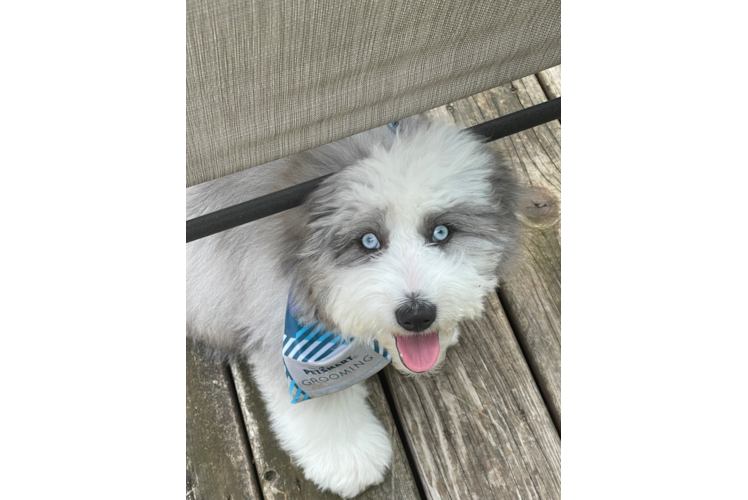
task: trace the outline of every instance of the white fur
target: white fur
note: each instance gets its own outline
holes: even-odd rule
[[[292,282],[304,293],[300,300],[308,314],[319,315],[329,327],[364,340],[376,339],[393,354],[393,365],[401,372],[412,375],[399,358],[394,335],[411,335],[400,327],[393,312],[413,294],[437,306],[437,317],[429,331],[439,331],[440,355],[433,372],[439,369],[448,348],[457,342],[459,321],[477,316],[483,311],[483,298],[498,285],[498,274],[516,245],[517,223],[512,212],[514,181],[485,147],[473,137],[447,127],[416,120],[404,123],[403,133],[396,137],[385,127],[283,160],[188,189],[188,218],[249,199],[331,172],[339,172],[322,185],[304,206],[188,244],[187,333],[220,351],[237,353],[252,364],[253,375],[268,407],[272,427],[280,443],[318,486],[348,498],[381,481],[391,460],[390,438],[367,405],[364,384],[332,395],[291,405],[280,354],[286,301]],[[381,251],[370,255],[355,245],[363,229],[355,225],[373,215],[378,216],[387,239]],[[425,239],[424,225],[433,215],[460,211],[451,241],[441,245]],[[342,239],[351,243],[334,251],[323,244]],[[342,264],[335,252],[345,251],[354,264]]]

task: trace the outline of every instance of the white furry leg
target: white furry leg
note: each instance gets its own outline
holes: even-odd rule
[[[382,425],[374,415],[366,402],[367,389],[362,383],[340,392],[294,405],[290,404],[286,390],[284,400],[269,405],[272,426],[281,445],[304,471],[306,477],[315,483],[322,490],[329,490],[345,498],[353,497],[371,485],[381,483],[391,461],[392,451],[389,437]]]

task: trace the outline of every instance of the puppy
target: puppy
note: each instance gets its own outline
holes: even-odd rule
[[[191,218],[333,172],[300,207],[187,244],[187,333],[227,357],[240,357],[248,361],[267,408],[277,440],[318,487],[349,498],[382,481],[392,455],[389,437],[366,403],[367,390],[362,383],[325,396],[291,404],[282,351],[289,302],[300,325],[318,323],[366,346],[375,341],[390,354],[393,366],[404,375],[419,376],[437,371],[449,347],[458,340],[460,321],[481,315],[485,295],[493,293],[517,251],[520,223],[517,216],[520,187],[502,159],[471,133],[416,117],[187,189],[187,218]]]

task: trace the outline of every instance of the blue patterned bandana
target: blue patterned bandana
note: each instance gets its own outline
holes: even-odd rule
[[[327,331],[324,325],[319,322],[304,326],[300,325],[292,315],[293,307],[290,303],[287,307],[282,353],[292,404],[340,391],[370,377],[385,367],[391,360],[391,354],[374,340],[370,346],[350,338],[346,338],[334,331]]]

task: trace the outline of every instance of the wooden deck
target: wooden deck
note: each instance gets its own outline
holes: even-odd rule
[[[486,313],[480,320],[464,323],[459,344],[449,350],[443,371],[437,377],[418,379],[405,378],[390,367],[367,381],[371,391],[370,404],[389,431],[394,449],[393,464],[383,484],[366,490],[358,499],[560,499],[561,356],[560,315],[560,122],[552,122],[492,143],[507,156],[525,183],[540,189],[527,221],[522,265],[518,272],[487,300]],[[246,365],[219,366],[202,357],[187,341],[187,500],[338,499],[336,495],[320,493],[278,446],[268,426],[264,407]],[[465,128],[561,95],[560,66],[427,112],[430,117],[444,117]]]

